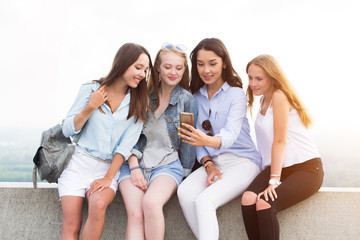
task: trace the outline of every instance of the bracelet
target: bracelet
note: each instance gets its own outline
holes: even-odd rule
[[[275,185],[279,186],[281,183],[278,179],[272,178],[269,180],[269,185]]]
[[[279,177],[280,179],[281,175],[274,174],[270,174],[270,177]]]
[[[211,161],[213,160],[210,159],[206,160],[203,164],[204,167],[206,163],[210,161],[213,162]]]
[[[141,168],[140,167],[138,164],[137,166],[130,168],[130,172],[133,170]]]
[[[205,166],[205,169],[207,172],[207,168],[215,165],[212,164],[209,164]]]

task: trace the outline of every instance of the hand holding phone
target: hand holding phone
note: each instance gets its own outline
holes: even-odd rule
[[[181,127],[186,130],[191,132],[191,130],[182,125],[182,123],[186,123],[192,126],[194,126],[194,117],[193,113],[187,112],[180,112],[180,127]]]

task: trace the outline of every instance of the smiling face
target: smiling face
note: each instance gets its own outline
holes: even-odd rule
[[[222,77],[222,73],[224,65],[222,60],[221,57],[216,54],[212,51],[202,49],[198,51],[196,60],[197,62],[197,70],[200,77],[205,84],[210,85],[221,85],[225,82],[224,81]]]
[[[169,51],[170,52],[165,52],[161,53],[160,58],[160,64],[157,69],[160,74],[162,83],[171,86],[176,86],[181,80],[183,76],[185,69],[185,59],[177,54],[173,52]]]
[[[251,64],[248,69],[248,71],[249,85],[255,95],[258,96],[271,94],[274,90],[273,82],[271,78],[267,76],[264,70],[260,66],[253,64]]]
[[[136,88],[142,79],[143,80],[146,76],[146,72],[148,71],[149,67],[149,60],[148,56],[144,53],[141,53],[138,58],[124,73],[122,77],[125,82],[128,86],[132,88]]]

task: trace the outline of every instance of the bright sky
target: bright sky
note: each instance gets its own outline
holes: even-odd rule
[[[58,1],[50,0],[0,0],[0,67],[2,91],[0,95],[1,111],[0,126],[12,126],[41,127],[45,129],[61,121],[66,115],[76,95],[81,83],[102,77],[108,73],[114,56],[119,47],[126,42],[134,42],[145,46],[153,56],[164,42],[180,43],[186,45],[189,53],[203,37],[219,37],[228,48],[235,68],[246,86],[248,81],[245,71],[245,64],[257,55],[265,53],[273,55],[277,59],[312,115],[314,120],[313,135],[318,145],[326,143],[321,149],[332,148],[332,141],[337,140],[347,148],[358,149],[357,142],[360,135],[360,123],[358,105],[360,50],[359,24],[360,20],[360,2],[356,0],[256,0],[183,0],[173,1],[169,0],[105,1],[83,0],[79,1],[67,0]],[[359,149],[355,157],[360,156]]]

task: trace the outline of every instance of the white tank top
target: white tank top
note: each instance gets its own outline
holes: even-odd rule
[[[301,163],[314,158],[321,157],[316,147],[312,142],[309,137],[308,131],[301,121],[297,111],[294,108],[289,114],[288,130],[287,137],[286,147],[285,152],[283,163],[283,167],[291,166],[295,164]],[[273,140],[274,136],[273,123],[273,110],[270,102],[270,105],[267,110],[264,117],[259,111],[256,118],[255,125],[256,136],[258,148],[262,158],[262,170],[266,167],[271,165],[271,153]]]

